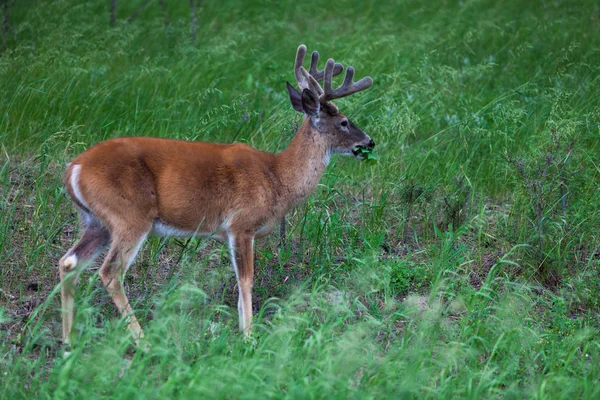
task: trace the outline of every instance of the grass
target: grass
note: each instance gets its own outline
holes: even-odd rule
[[[172,398],[176,397],[265,398],[598,398],[600,394],[600,295],[600,191],[596,190],[600,179],[599,8],[593,1],[494,1],[312,2],[203,2],[197,11],[199,33],[192,43],[188,3],[166,2],[167,25],[158,1],[150,4],[130,25],[125,21],[141,3],[118,2],[117,26],[110,27],[108,1],[69,2],[61,1],[12,2],[9,30],[0,48],[0,366],[3,398]],[[153,348],[150,354],[137,353],[94,268],[84,274],[76,296],[75,340],[71,357],[61,357],[57,262],[78,234],[75,215],[62,186],[64,165],[87,147],[109,137],[139,135],[225,142],[245,142],[265,151],[279,151],[286,147],[301,119],[290,106],[284,82],[293,79],[292,62],[300,42],[357,70],[357,78],[369,74],[376,82],[370,90],[338,102],[341,110],[376,141],[376,164],[334,157],[316,192],[288,217],[288,242],[279,249],[277,234],[256,245],[255,339],[247,343],[237,330],[236,288],[227,250],[214,241],[150,239],[125,279],[129,297]]]

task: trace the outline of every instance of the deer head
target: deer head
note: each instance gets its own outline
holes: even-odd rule
[[[295,110],[304,113],[306,117],[310,119],[315,131],[327,144],[329,152],[345,155],[353,155],[358,158],[363,157],[359,149],[363,148],[372,149],[375,145],[374,141],[343,114],[339,110],[337,106],[333,104],[330,100],[338,99],[369,88],[373,82],[370,77],[363,78],[357,82],[353,82],[354,71],[353,67],[348,67],[344,80],[341,86],[336,89],[332,89],[332,77],[339,74],[343,71],[343,66],[332,59],[328,60],[324,70],[319,71],[317,67],[319,56],[317,51],[312,53],[310,68],[308,72],[302,65],[307,51],[306,46],[300,45],[297,51],[294,70],[300,92],[287,81],[287,87],[291,102]],[[319,81],[324,81],[324,88],[320,86]]]

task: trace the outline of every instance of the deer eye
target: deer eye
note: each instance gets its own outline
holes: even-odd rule
[[[348,122],[347,120],[343,120],[341,123],[342,128],[343,127],[347,127],[348,126]]]

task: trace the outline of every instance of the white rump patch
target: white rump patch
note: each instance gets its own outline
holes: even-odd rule
[[[89,209],[89,207],[83,198],[79,185],[79,178],[81,170],[81,165],[77,165],[79,164],[73,166],[71,173],[70,180],[70,184],[74,195],[79,202],[87,208]]]

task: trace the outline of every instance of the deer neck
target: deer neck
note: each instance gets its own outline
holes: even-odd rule
[[[305,118],[304,122],[292,140],[289,146],[281,153],[277,155],[277,168],[287,200],[288,208],[293,207],[305,199],[314,189],[317,185],[329,161],[330,154],[328,145],[323,136],[314,126],[310,118]]]

